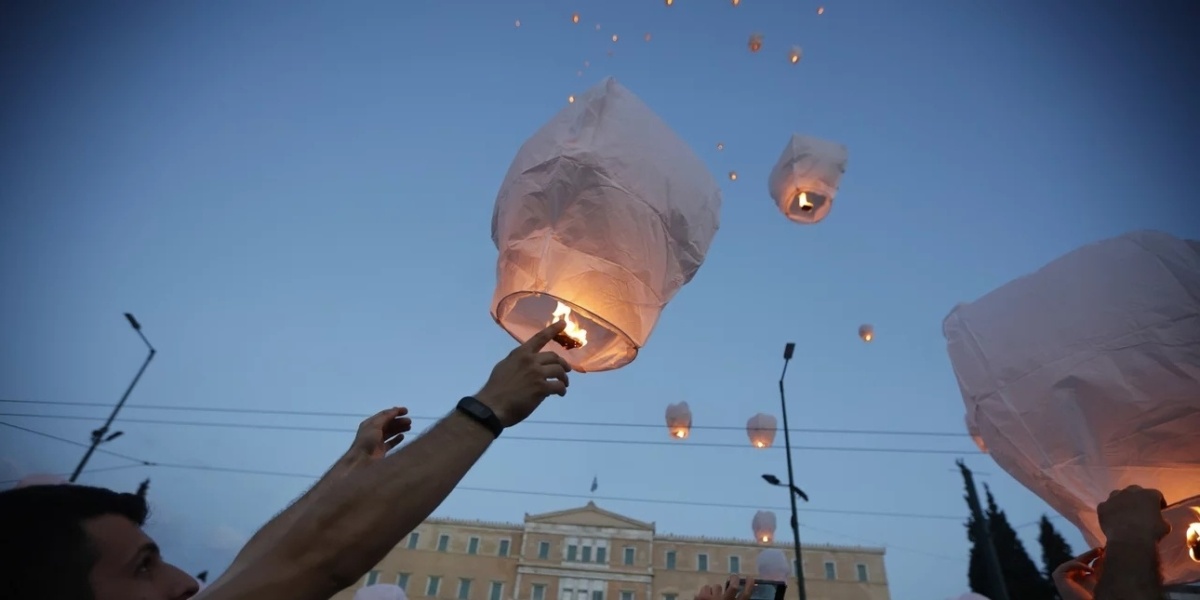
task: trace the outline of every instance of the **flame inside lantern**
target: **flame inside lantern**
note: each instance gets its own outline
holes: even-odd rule
[[[1189,525],[1186,534],[1186,539],[1189,557],[1195,562],[1200,562],[1200,520]],[[1197,519],[1200,519],[1200,508],[1193,507],[1193,511],[1196,515]]]
[[[813,211],[814,205],[808,198],[806,192],[800,192],[796,198],[796,200],[799,210],[803,212],[808,212]]]
[[[764,442],[760,441],[756,441],[754,445],[758,448],[764,448],[766,447]]]
[[[748,44],[749,50],[753,53],[755,53],[762,49],[763,37],[761,34],[756,33],[751,35]]]
[[[769,543],[770,541],[770,536],[768,535],[763,535],[760,540],[764,543]]]
[[[556,323],[562,320],[567,324],[563,331],[556,336],[555,340],[568,350],[582,347],[587,344],[587,331],[579,327],[578,323],[571,316],[572,310],[560,301],[553,313],[551,323]]]
[[[579,23],[580,19],[580,17],[578,13],[574,13],[572,16],[572,23],[576,23],[575,24]]]

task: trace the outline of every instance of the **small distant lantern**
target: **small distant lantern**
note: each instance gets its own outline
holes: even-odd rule
[[[818,6],[817,13],[819,15],[823,15],[824,11],[825,10],[823,6],[819,7]]]
[[[568,103],[573,103],[575,102],[575,98],[573,95],[569,95],[568,98]]]
[[[775,513],[771,511],[757,511],[752,520],[752,528],[757,542],[768,544],[773,542],[776,529],[777,522]]]
[[[793,135],[784,149],[769,178],[770,192],[780,211],[791,221],[802,224],[814,224],[824,219],[830,210],[848,160],[847,150],[843,145],[806,136]]]
[[[578,70],[577,73],[577,77],[582,77],[583,73],[583,71],[582,70]]]
[[[858,335],[862,341],[869,343],[873,341],[874,337],[874,329],[872,325],[868,324],[862,324],[858,329]]]
[[[596,25],[595,23],[595,29],[596,31],[600,31],[601,29],[601,24],[597,23]]]
[[[522,27],[521,26],[521,22],[518,18],[518,20],[516,20],[514,24],[516,28]]]
[[[690,429],[692,425],[692,414],[686,401],[668,405],[666,412],[666,423],[671,436],[677,439],[687,439],[690,433]]]
[[[755,33],[750,36],[748,44],[749,49],[753,54],[761,50],[763,41],[763,34]]]
[[[728,175],[729,179],[732,181],[736,181],[738,177],[736,171],[730,171]]]
[[[772,446],[777,432],[777,422],[775,417],[769,414],[759,413],[750,418],[747,423],[747,432],[751,445],[757,448],[768,448]]]
[[[586,68],[590,67],[590,62],[589,60],[585,60],[582,65]]]
[[[617,34],[613,34],[611,38],[614,43],[618,41],[618,36]]]
[[[732,5],[735,7],[739,6],[741,0],[731,0]]]
[[[720,142],[719,141],[716,145],[716,147],[718,151],[722,151],[724,148],[724,144]]]
[[[644,39],[646,42],[650,42],[652,38],[652,37],[651,33],[645,33],[644,38]]]
[[[574,13],[571,18],[572,22],[572,23],[577,24],[580,22],[580,16],[578,13]]]
[[[675,0],[665,0],[665,5],[668,6],[668,7],[673,5],[674,1]]]
[[[756,559],[756,568],[758,577],[765,580],[780,581],[787,581],[792,575],[792,569],[789,565],[789,561],[786,555],[781,549],[775,548],[768,548],[759,553]]]
[[[797,64],[802,59],[803,55],[803,51],[801,47],[797,46],[793,46],[789,52],[789,59],[791,64]]]

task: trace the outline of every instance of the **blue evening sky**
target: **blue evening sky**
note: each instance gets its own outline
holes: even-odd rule
[[[578,0],[287,2],[197,2],[40,3],[38,10],[5,8],[0,104],[0,266],[5,294],[0,319],[0,398],[112,405],[135,373],[145,350],[120,314],[133,311],[160,350],[116,426],[126,434],[106,449],[157,462],[317,475],[343,450],[360,416],[394,404],[409,406],[422,428],[479,385],[513,342],[488,316],[496,256],[489,230],[494,195],[519,144],[575,95],[610,74],[642,98],[707,162],[725,191],[722,226],[700,273],[671,303],[638,360],[620,371],[575,376],[568,398],[551,398],[533,420],[502,438],[465,480],[456,491],[436,514],[503,521],[584,504],[594,475],[599,505],[656,524],[660,532],[748,537],[753,507],[777,507],[784,539],[786,495],[758,479],[761,473],[785,474],[783,451],[749,449],[742,427],[753,412],[778,412],[776,385],[784,342],[798,343],[789,383],[792,427],[962,433],[963,407],[941,336],[941,320],[956,302],[972,300],[1080,245],[1144,227],[1200,238],[1194,191],[1200,184],[1197,105],[1196,50],[1183,2],[830,0],[820,17],[815,0],[675,0]],[[793,438],[799,483],[813,499],[802,515],[805,541],[888,546],[887,568],[897,600],[943,598],[966,591],[965,502],[954,459],[961,455],[993,489],[1014,524],[1031,523],[1049,509],[975,449],[969,438],[799,432]],[[302,478],[162,467],[103,470],[129,461],[98,454],[83,481],[130,490],[149,475],[165,549],[191,571],[222,568],[242,538],[311,484]],[[808,228],[786,222],[765,193],[768,171],[794,131],[837,140],[850,148],[850,164],[831,215]],[[7,428],[0,436],[5,475],[70,471],[82,449]],[[0,421],[83,442],[108,408],[5,403]],[[699,427],[688,442],[665,444],[664,407],[682,399],[691,404]],[[134,408],[139,404],[345,413],[322,417]],[[874,323],[879,338],[868,346],[855,337],[860,323]],[[766,36],[762,52],[750,54],[746,38],[756,30]],[[1026,546],[1038,558],[1035,527],[1024,527]],[[793,44],[805,48],[800,65],[786,61]],[[886,449],[950,450],[950,454],[896,453]],[[1083,545],[1074,529],[1060,520],[1076,550]]]

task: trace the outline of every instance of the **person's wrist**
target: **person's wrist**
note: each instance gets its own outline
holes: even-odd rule
[[[506,412],[503,408],[504,404],[503,400],[496,395],[485,389],[477,393],[473,397],[492,411],[500,422],[502,426],[506,428],[512,425]]]

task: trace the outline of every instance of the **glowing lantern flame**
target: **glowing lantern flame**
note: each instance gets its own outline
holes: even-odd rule
[[[686,402],[679,402],[681,403],[667,405],[666,414],[666,421],[671,437],[678,439],[686,439],[689,435],[692,424],[692,416],[690,408]]]
[[[758,413],[750,418],[747,422],[746,428],[747,434],[752,445],[757,448],[768,448],[772,446],[777,432],[777,422],[774,416],[763,413]]]
[[[763,38],[762,34],[755,33],[750,36],[748,44],[749,49],[753,54],[761,50]]]
[[[562,332],[555,337],[555,341],[557,341],[567,349],[573,349],[585,346],[587,343],[587,331],[579,327],[578,323],[570,317],[572,312],[570,308],[559,301],[555,310],[552,315],[552,319],[551,323],[556,323],[563,320],[567,325]]]
[[[1189,525],[1186,534],[1186,539],[1189,557],[1196,562],[1200,562],[1200,520]],[[1200,519],[1200,508],[1194,507],[1192,509],[1198,519]]]
[[[575,101],[575,97],[572,95],[571,94],[568,98],[568,102],[570,103],[574,103]],[[559,306],[562,306],[560,302]]]
[[[803,55],[802,49],[798,46],[793,46],[789,53],[789,59],[792,64],[797,64],[801,59]]]
[[[872,325],[864,324],[859,327],[858,332],[859,336],[863,341],[868,343],[872,341],[874,337],[874,330]]]
[[[755,538],[763,543],[770,543],[774,538],[777,522],[775,513],[771,511],[757,511],[752,520],[752,528],[755,534]]]
[[[572,23],[577,24],[580,22],[580,17],[578,13],[574,13],[572,16]]]
[[[736,181],[738,177],[737,173],[734,171],[730,171],[729,174],[729,179],[732,181]]]
[[[675,0],[665,0],[665,3],[668,7],[673,5],[674,1]]]
[[[739,6],[741,0],[731,0],[732,5],[735,7]]]
[[[811,201],[808,200],[806,192],[802,192],[797,196],[796,201],[799,209],[804,212],[808,212],[812,210],[814,206]]]

